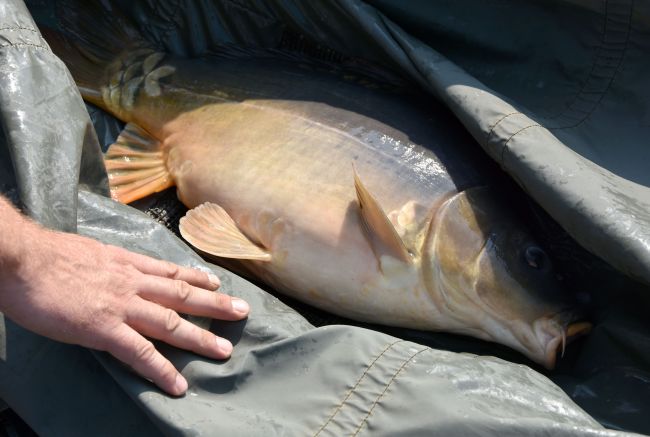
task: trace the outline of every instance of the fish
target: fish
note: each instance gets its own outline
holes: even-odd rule
[[[175,185],[179,200],[190,209],[179,223],[182,237],[202,254],[231,262],[272,288],[321,309],[362,322],[467,335],[508,346],[551,370],[568,342],[590,330],[574,300],[560,286],[552,261],[499,190],[481,171],[475,143],[453,116],[432,98],[407,99],[390,90],[346,78],[320,64],[271,51],[265,56],[254,50],[227,51],[197,58],[178,57],[150,45],[126,19],[112,20],[116,11],[93,11],[96,6],[81,4],[65,25],[66,34],[44,29],[45,39],[70,70],[84,99],[127,123],[104,157],[113,198],[126,204]]]

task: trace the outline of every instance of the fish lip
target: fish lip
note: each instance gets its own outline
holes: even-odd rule
[[[587,334],[591,331],[593,325],[590,322],[574,320],[570,322],[561,323],[562,316],[559,321],[557,318],[543,319],[537,322],[535,327],[536,333],[544,349],[544,355],[542,363],[547,369],[551,370],[555,368],[558,360],[558,356],[563,357],[566,345]]]

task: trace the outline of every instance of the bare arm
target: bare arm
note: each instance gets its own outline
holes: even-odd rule
[[[61,341],[107,351],[170,394],[181,395],[187,390],[187,382],[168,360],[162,356],[145,336],[162,340],[170,344],[213,358],[226,358],[231,354],[232,346],[230,342],[196,326],[178,316],[176,311],[226,320],[239,320],[248,316],[249,306],[245,301],[212,291],[220,286],[215,276],[137,254],[84,237],[47,230],[24,217],[0,195],[0,311],[20,325],[39,334]]]

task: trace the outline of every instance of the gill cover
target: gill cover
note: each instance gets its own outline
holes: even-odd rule
[[[558,349],[565,344],[569,326],[579,316],[570,296],[564,294],[549,259],[543,250],[538,246],[514,213],[487,188],[479,187],[458,193],[443,204],[432,220],[423,248],[422,266],[424,281],[437,307],[451,319],[457,321],[455,332],[467,334],[508,345],[549,368],[554,366]]]
[[[476,276],[474,262],[488,241],[488,230],[499,222],[500,213],[487,203],[488,189],[484,187],[477,187],[458,193],[443,203],[438,212],[434,215],[422,247],[422,267],[424,279],[429,292],[436,302],[439,308],[456,309],[452,312],[457,314],[459,305],[453,305],[453,301],[462,300],[469,304],[477,304],[476,299],[469,299],[469,293],[458,293],[451,290],[471,290]],[[496,213],[490,215],[488,211]]]

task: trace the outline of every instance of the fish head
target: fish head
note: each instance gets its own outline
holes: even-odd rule
[[[577,297],[564,291],[550,257],[536,242],[521,220],[485,186],[461,192],[444,203],[432,221],[423,251],[423,273],[427,287],[437,306],[458,323],[456,331],[508,345],[549,369],[555,366],[558,352],[563,353],[566,342],[589,331],[591,324],[580,321],[583,316]]]

